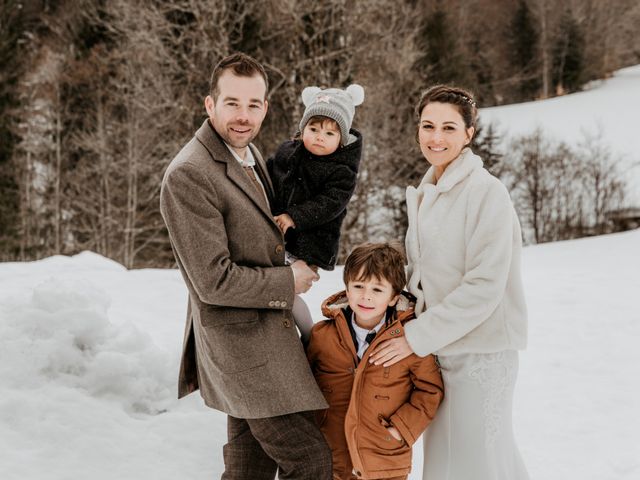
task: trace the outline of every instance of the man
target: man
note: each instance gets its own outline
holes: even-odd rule
[[[161,194],[161,211],[167,226],[176,261],[189,291],[189,300],[179,383],[179,398],[199,389],[206,405],[228,414],[228,441],[223,450],[225,466],[222,480],[274,479],[277,469],[281,479],[331,479],[331,453],[314,420],[313,410],[324,409],[327,405],[312,376],[291,315],[294,293],[306,292],[318,277],[302,260],[285,266],[283,237],[270,212],[268,200],[273,194],[265,164],[257,149],[250,143],[258,133],[267,111],[267,76],[262,66],[246,54],[235,54],[224,59],[214,68],[209,95],[205,100],[205,107],[209,117],[191,140],[172,161],[164,176]]]

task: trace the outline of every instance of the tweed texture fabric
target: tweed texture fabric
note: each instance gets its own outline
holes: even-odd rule
[[[315,423],[315,415],[311,412],[301,412],[293,414],[261,419],[240,419],[228,416],[228,442],[223,449],[225,469],[221,480],[274,480],[277,471],[279,479],[312,480],[330,480],[332,476],[331,452]]]

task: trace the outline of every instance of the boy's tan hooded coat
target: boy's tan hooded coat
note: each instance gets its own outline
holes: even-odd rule
[[[403,292],[396,306],[394,318],[383,326],[359,362],[347,321],[352,317],[344,291],[324,300],[322,312],[328,319],[315,325],[312,331],[307,354],[315,377],[330,407],[320,418],[321,428],[332,450],[334,466],[334,479],[351,479],[353,471],[359,478],[376,479],[407,475],[411,468],[411,447],[433,418],[443,397],[443,382],[434,356],[420,357],[414,354],[389,367],[378,366],[368,363],[369,355],[380,342],[404,335],[403,323],[413,317],[413,304],[409,299],[410,294]],[[390,425],[396,427],[405,441],[401,442],[391,436],[385,428]]]

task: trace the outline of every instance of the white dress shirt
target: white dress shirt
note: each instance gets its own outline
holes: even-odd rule
[[[385,315],[378,324],[374,328],[370,329],[366,329],[361,327],[356,323],[354,314],[352,314],[351,322],[355,333],[358,347],[357,351],[357,355],[360,360],[369,346],[369,343],[366,342],[366,337],[369,333],[374,332],[377,334],[385,323],[386,317]]]

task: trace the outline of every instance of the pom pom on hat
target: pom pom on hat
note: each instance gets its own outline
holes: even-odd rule
[[[349,133],[355,112],[355,106],[362,105],[364,98],[364,91],[363,87],[357,84],[352,84],[345,90],[333,88],[323,90],[316,86],[307,87],[303,90],[301,95],[303,103],[306,108],[300,123],[300,131],[303,131],[309,119],[315,116],[323,116],[333,120],[339,125],[341,136],[341,142],[343,145],[348,143],[349,137]]]
[[[306,107],[310,105],[314,102],[316,95],[322,90],[316,86],[310,86],[305,88],[304,88],[301,95],[303,103]]]
[[[362,105],[364,98],[364,91],[363,87],[358,84],[351,84],[346,90],[351,97],[353,101],[354,106]]]

